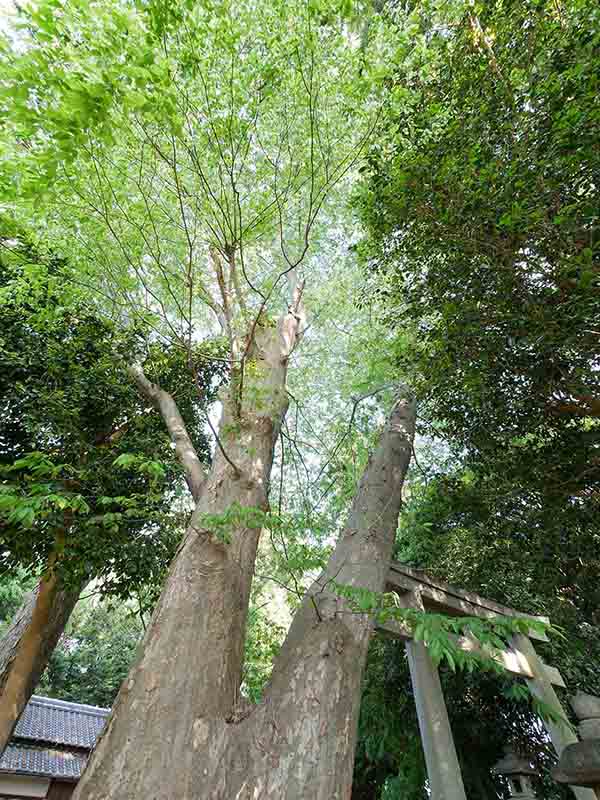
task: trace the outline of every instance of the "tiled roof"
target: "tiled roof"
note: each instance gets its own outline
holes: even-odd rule
[[[33,696],[26,707],[13,733],[14,739],[37,741],[88,749],[93,748],[109,714],[109,710],[81,704]]]
[[[77,780],[80,776],[87,759],[87,753],[75,753],[71,751],[61,751],[48,748],[16,744],[9,744],[0,758],[0,771],[40,775],[57,778]]]
[[[41,697],[33,696],[26,707],[13,733],[13,737],[0,758],[0,772],[15,772],[75,780],[79,778],[89,753],[93,748],[105,724],[110,711],[102,708]]]

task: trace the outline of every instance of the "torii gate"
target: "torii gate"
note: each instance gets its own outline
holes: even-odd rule
[[[437,668],[423,643],[413,641],[408,627],[396,621],[390,621],[377,626],[380,633],[405,640],[432,800],[466,800],[465,792]],[[527,618],[548,623],[549,618],[524,614],[473,593],[463,591],[431,577],[424,572],[398,562],[392,562],[388,575],[386,589],[397,594],[402,607],[411,608],[456,616],[464,615],[488,619],[497,616],[507,616]],[[545,635],[530,630],[529,635],[517,634],[511,637],[511,647],[493,655],[511,673],[525,677],[531,692],[562,717],[567,716],[552,686],[566,687],[558,670],[544,663],[537,654],[531,640],[549,641]],[[577,736],[564,726],[548,721],[543,722],[559,757],[566,746],[578,740]],[[598,800],[594,790],[576,786],[570,787],[578,800]],[[457,637],[456,642],[461,649],[472,651],[480,648],[476,641],[467,637]]]

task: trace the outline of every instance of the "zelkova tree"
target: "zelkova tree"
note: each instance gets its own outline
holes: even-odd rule
[[[171,509],[179,473],[168,436],[158,421],[146,413],[143,402],[118,365],[118,353],[127,352],[136,338],[136,331],[109,324],[83,307],[75,292],[61,282],[63,265],[55,258],[31,247],[21,232],[3,218],[0,234],[0,318],[2,322],[0,398],[4,421],[0,433],[0,564],[3,570],[25,569],[40,577],[34,590],[27,596],[0,639],[0,750],[5,746],[18,719],[48,663],[83,588],[92,578],[101,581],[103,593],[123,598],[159,583],[178,543],[185,516]],[[175,357],[158,345],[146,363],[166,379]],[[222,371],[214,363],[197,360],[198,370],[207,385]],[[208,461],[207,440],[200,431],[192,429],[201,456]],[[180,401],[186,417],[199,402],[194,394],[190,401],[184,397]]]
[[[202,636],[207,623],[188,616],[173,619],[173,610],[203,609],[202,591],[211,591],[210,568],[221,554],[213,544],[213,563],[208,562],[206,543],[200,576],[185,571],[179,559],[175,564],[144,644],[142,654],[122,687],[107,728],[76,791],[75,798],[140,798],[149,793],[155,797],[241,798],[346,798],[350,796],[362,674],[373,624],[372,608],[361,612],[339,592],[340,585],[376,597],[383,592],[400,509],[402,484],[410,459],[415,418],[414,400],[400,394],[361,482],[345,527],[324,571],[313,584],[296,613],[260,705],[251,706],[237,697],[240,673],[233,677],[229,696],[224,693],[223,680],[213,688],[220,693],[221,702],[210,705],[201,696],[205,687],[204,669],[216,672],[214,654],[200,651],[213,643]],[[228,598],[211,593],[218,615],[212,614],[212,637],[225,636],[232,642],[219,614]],[[207,532],[195,530],[192,522],[191,533],[208,540]],[[170,651],[161,650],[166,637]]]
[[[40,206],[50,238],[70,251],[77,268],[72,280],[89,286],[106,313],[137,318],[186,353],[217,324],[227,343],[231,383],[223,394],[212,469],[205,474],[172,394],[148,378],[134,357],[128,368],[141,393],[158,409],[176,445],[195,503],[191,524],[171,569],[138,661],[122,689],[113,716],[75,795],[82,798],[213,797],[348,797],[360,676],[372,622],[335,593],[335,581],[381,592],[393,541],[414,421],[414,405],[403,396],[398,400],[359,490],[347,526],[323,576],[313,587],[296,617],[263,704],[248,713],[239,697],[246,616],[261,523],[266,512],[274,448],[288,404],[286,381],[289,364],[302,337],[311,274],[322,280],[328,269],[314,246],[330,232],[316,224],[327,200],[352,167],[378,115],[372,79],[386,57],[384,43],[367,53],[368,38],[325,3],[132,3],[69,7],[48,1],[31,13],[4,65],[7,121],[3,180],[9,192],[46,194]],[[197,382],[192,357],[188,358],[188,379]],[[367,34],[378,37],[377,24]]]

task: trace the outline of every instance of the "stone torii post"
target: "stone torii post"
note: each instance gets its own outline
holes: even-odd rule
[[[431,800],[466,800],[464,787],[437,668],[423,643],[413,641],[409,627],[392,620],[378,626],[380,632],[405,641],[419,724],[431,792]],[[524,614],[473,593],[463,591],[431,577],[424,572],[393,561],[388,574],[387,591],[394,591],[399,597],[401,606],[455,616],[465,615],[487,619],[499,616],[510,616],[548,622],[548,618]],[[548,641],[546,636],[531,629],[528,635],[513,635],[510,648],[492,654],[510,673],[524,677],[533,693],[561,717],[567,716],[552,686],[566,687],[559,671],[543,663],[536,652],[531,639]],[[543,721],[559,757],[567,746],[578,739],[567,727],[555,723]],[[592,789],[570,785],[577,800],[599,800]],[[468,637],[456,637],[456,645],[469,652],[481,648],[475,640]]]

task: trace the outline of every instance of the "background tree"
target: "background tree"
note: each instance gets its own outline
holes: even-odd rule
[[[598,160],[597,9],[591,2],[527,3],[452,4],[443,10],[423,4],[395,17],[399,37],[407,43],[390,90],[390,113],[368,158],[359,203],[371,234],[362,251],[377,286],[379,319],[399,333],[389,358],[413,374],[421,402],[421,435],[435,438],[446,457],[431,466],[421,453],[428,484],[414,490],[401,530],[397,556],[452,582],[531,613],[547,613],[566,635],[548,645],[547,660],[559,667],[570,688],[598,693],[598,528],[599,435],[596,398],[599,390],[597,317],[600,310],[598,251]],[[499,756],[503,737],[531,750],[545,769],[550,756],[533,714],[503,698],[498,683],[484,677],[445,676],[446,697],[470,798],[490,796],[489,768]],[[473,733],[464,723],[465,713],[478,720],[478,759],[472,759]],[[402,678],[394,691],[407,692],[407,671],[400,658]],[[415,735],[414,719],[408,716],[403,736]],[[422,791],[422,774],[412,784],[417,797]],[[407,771],[407,757],[389,768]],[[376,735],[373,726],[366,725],[364,737]]]
[[[124,350],[135,346],[136,331],[117,328],[92,315],[64,282],[68,272],[55,257],[37,251],[6,222],[0,255],[0,311],[2,322],[2,375],[0,385],[3,425],[0,440],[2,474],[0,509],[3,570],[26,569],[41,576],[37,587],[17,611],[0,644],[2,700],[0,707],[1,731],[0,744],[4,744],[41,675],[84,585],[92,579],[100,580],[105,593],[125,598],[144,584],[158,586],[178,542],[185,515],[173,508],[180,470],[174,461],[169,439],[147,410],[118,362]],[[166,349],[155,344],[147,362],[168,381],[175,357]],[[217,362],[210,362],[201,373],[207,392],[203,402],[210,402],[213,380],[219,377]],[[204,458],[210,457],[205,436],[198,423],[193,431]],[[196,394],[181,406],[188,415],[202,404]]]
[[[36,690],[38,694],[74,702],[85,703],[105,708],[111,706],[128,671],[143,632],[143,624],[135,604],[111,601],[93,602],[95,598],[91,597],[79,602]]]

